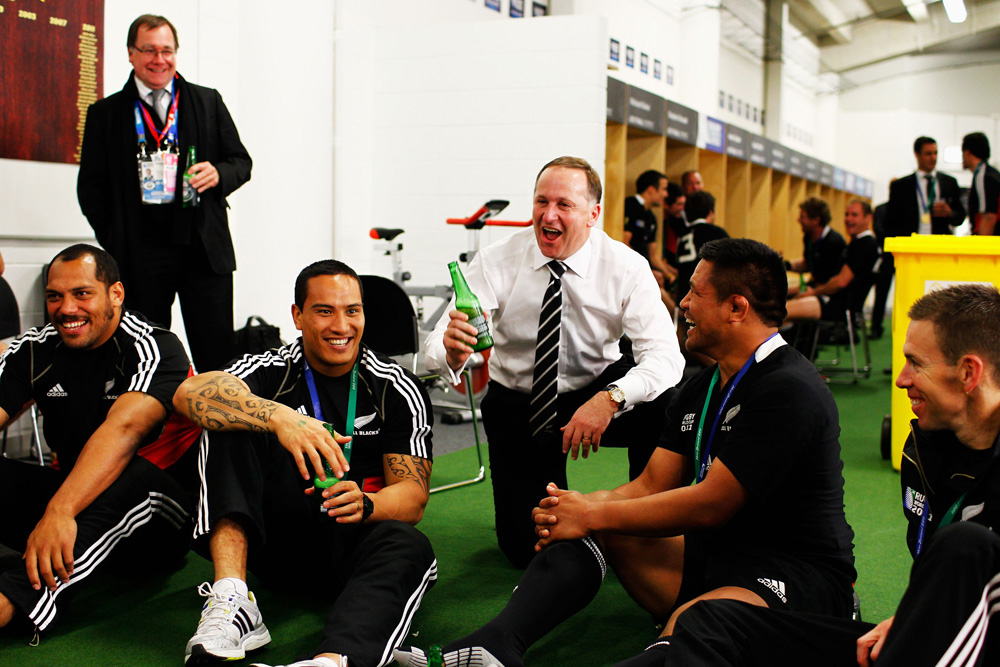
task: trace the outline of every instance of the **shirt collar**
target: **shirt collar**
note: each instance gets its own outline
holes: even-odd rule
[[[134,77],[134,82],[138,91],[139,98],[145,102],[152,91],[152,89],[145,85],[138,77]],[[173,83],[172,78],[164,89],[169,93],[172,93]]]
[[[645,202],[643,198],[640,194],[636,193],[634,196],[639,203],[645,207]]]
[[[916,173],[920,176],[925,178],[928,176],[932,176],[936,178],[937,178],[937,174],[936,170],[933,170],[929,172],[925,172],[921,170],[918,169]]]
[[[591,258],[593,254],[593,236],[595,232],[591,227],[591,234],[585,243],[578,251],[568,258],[561,260],[568,268],[578,275],[585,278],[591,262]],[[535,243],[533,250],[534,255],[533,257],[532,268],[536,270],[540,269],[546,265],[552,259],[543,255]]]
[[[787,344],[787,343],[779,333],[770,338],[759,346],[755,353],[755,360],[758,364],[768,357],[775,350]]]

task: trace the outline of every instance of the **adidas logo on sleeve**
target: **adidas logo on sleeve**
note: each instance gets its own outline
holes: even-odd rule
[[[61,384],[58,383],[47,391],[46,396],[50,398],[61,397],[67,397],[68,393],[62,388]]]
[[[787,599],[785,589],[785,583],[781,581],[767,578],[758,578],[757,581],[765,586],[777,595],[782,602],[787,604]]]

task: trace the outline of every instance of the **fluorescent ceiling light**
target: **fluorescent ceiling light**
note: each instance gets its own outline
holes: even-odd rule
[[[963,0],[943,0],[944,7],[949,20],[953,23],[961,23],[965,21],[967,17],[967,11]]]
[[[903,3],[906,9],[913,19],[913,20],[918,22],[926,20],[928,18],[928,14],[925,3],[925,0],[903,0]]]

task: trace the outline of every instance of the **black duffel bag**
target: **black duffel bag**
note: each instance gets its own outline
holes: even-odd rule
[[[235,351],[237,356],[248,354],[259,354],[274,348],[281,347],[285,343],[281,340],[279,327],[267,323],[262,317],[255,315],[248,318],[245,326],[235,332]]]

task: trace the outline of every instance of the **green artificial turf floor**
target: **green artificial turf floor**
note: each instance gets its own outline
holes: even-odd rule
[[[0,667],[72,666],[181,666],[185,644],[197,625],[202,600],[195,591],[198,584],[212,577],[210,564],[192,552],[180,570],[137,582],[106,575],[79,595],[61,621],[36,647],[27,646],[29,638],[0,631]],[[874,369],[870,378],[852,386],[832,386],[841,415],[843,457],[845,464],[847,517],[856,532],[857,587],[865,620],[876,621],[892,614],[906,584],[911,559],[904,545],[905,524],[900,510],[899,475],[879,455],[880,422],[889,408],[890,377],[881,371],[889,362],[890,342],[873,342]],[[501,608],[520,577],[496,549],[492,521],[492,497],[488,482],[433,495],[420,527],[432,540],[439,563],[439,582],[427,594],[413,624],[411,642],[420,646],[451,641],[482,625]],[[650,619],[628,597],[610,572],[595,602],[536,644],[525,657],[528,665],[610,665],[642,650],[657,634]],[[306,596],[295,598],[262,589],[255,591],[274,641],[238,666],[255,660],[281,665],[315,646],[329,603]],[[594,460],[570,462],[570,485],[582,491],[595,490],[626,479],[627,463],[624,450],[603,449]],[[460,479],[476,468],[474,450],[466,449],[435,460],[434,481],[436,485]]]

